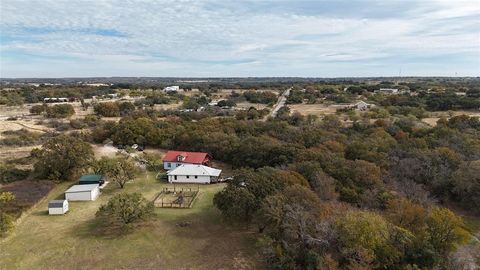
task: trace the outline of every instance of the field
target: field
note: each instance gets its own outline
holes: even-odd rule
[[[480,117],[480,111],[453,111],[447,112],[443,111],[440,111],[436,112],[431,112],[429,116],[430,117],[424,118],[421,120],[431,126],[436,126],[437,122],[440,118],[441,117],[446,117],[447,119],[453,116],[463,115],[467,115],[471,117]]]
[[[331,114],[335,114],[337,109],[343,108],[346,106],[344,105],[336,105],[316,104],[288,104],[290,105],[286,105],[291,109],[291,112],[298,112],[303,115],[308,115],[310,114],[319,116],[324,115]]]
[[[99,206],[104,203],[113,195],[121,192],[113,183],[107,187],[96,202],[70,202],[71,211],[65,216],[47,216],[47,201],[61,196],[69,184],[62,184],[57,186],[49,196],[30,211],[17,227],[13,234],[0,243],[0,269],[100,269],[162,269],[254,269],[259,267],[254,248],[254,234],[245,230],[228,226],[223,222],[219,213],[212,204],[213,195],[222,189],[223,185],[210,185],[200,186],[200,191],[191,209],[173,209],[157,208],[154,220],[129,234],[114,237],[98,235],[95,229],[94,215]],[[170,185],[157,182],[151,174],[145,174],[125,187],[125,192],[141,192],[147,199],[152,200],[157,192]],[[176,226],[183,222],[188,222],[189,226]]]

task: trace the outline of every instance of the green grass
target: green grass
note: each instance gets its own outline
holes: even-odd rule
[[[70,213],[63,216],[48,216],[47,211],[47,202],[62,195],[68,184],[60,184],[50,196],[31,211],[18,226],[13,234],[0,244],[0,269],[255,269],[259,267],[254,246],[255,234],[230,227],[223,222],[219,212],[212,204],[212,199],[215,193],[222,189],[224,185],[201,185],[199,194],[191,209],[174,209],[156,208],[156,214],[153,220],[142,227],[137,228],[130,233],[120,236],[104,236],[95,233],[96,224],[94,217],[99,206],[107,201],[111,196],[120,192],[140,192],[150,201],[166,184],[156,181],[152,174],[144,174],[126,186],[124,190],[120,190],[111,182],[95,202],[70,202]],[[177,222],[187,221],[192,224],[187,227],[178,227]]]

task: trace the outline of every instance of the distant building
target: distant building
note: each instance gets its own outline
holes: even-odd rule
[[[110,84],[104,83],[86,83],[83,85],[95,87],[108,86],[106,87],[110,86]]]
[[[208,184],[217,181],[221,173],[221,170],[202,165],[184,164],[172,170],[167,173],[169,183],[197,183]]]
[[[363,101],[361,101],[355,104],[354,105],[355,109],[362,111],[369,109],[371,106],[372,108],[372,104],[369,104]]]
[[[71,187],[67,190],[65,192],[65,199],[69,201],[91,201],[96,200],[100,193],[99,185],[97,184],[88,184],[84,185],[75,185]]]
[[[67,98],[44,98],[44,103],[58,103],[67,102],[70,100]]]
[[[393,94],[399,94],[399,90],[396,88],[381,88],[378,90],[373,91],[376,93]]]
[[[180,88],[179,86],[170,86],[166,87],[162,90],[165,92],[177,92],[181,89]]]
[[[204,165],[209,165],[212,158],[208,153],[200,152],[196,152],[174,151],[168,151],[163,160],[164,168],[166,170],[171,170],[175,168],[185,164]]]

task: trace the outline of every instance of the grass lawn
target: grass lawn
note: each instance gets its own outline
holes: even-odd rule
[[[17,227],[12,235],[0,243],[0,269],[255,269],[260,268],[255,248],[255,233],[243,231],[224,224],[218,211],[212,204],[213,195],[224,187],[221,185],[201,185],[199,193],[191,209],[173,209],[157,208],[154,220],[128,234],[121,236],[104,236],[96,234],[94,216],[99,206],[107,201],[112,195],[122,191],[111,182],[95,202],[70,202],[70,212],[63,216],[49,216],[47,212],[47,200],[61,197],[69,184],[62,184],[56,187],[49,197],[32,210]],[[144,174],[124,188],[126,192],[141,192],[147,199],[152,200],[162,187],[171,185],[157,182],[151,174]],[[185,221],[192,224],[187,227],[180,227],[175,224]]]

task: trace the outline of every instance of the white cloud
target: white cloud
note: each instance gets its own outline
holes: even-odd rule
[[[46,1],[24,1],[2,0],[0,30],[9,40],[0,42],[3,57],[0,61],[2,76],[40,76],[45,72],[53,76],[110,76],[114,75],[185,76],[289,76],[349,76],[367,72],[375,76],[379,71],[392,73],[379,75],[395,75],[398,68],[376,70],[370,67],[383,67],[404,65],[403,59],[410,59],[408,65],[415,65],[415,57],[432,57],[432,62],[423,73],[445,72],[445,67],[436,68],[435,64],[447,65],[456,70],[467,70],[469,75],[480,75],[480,62],[468,61],[464,65],[445,56],[457,53],[471,59],[480,58],[479,20],[473,16],[480,16],[479,1],[411,1],[412,7],[396,17],[393,5],[390,10],[388,2],[383,2],[384,10],[393,16],[347,16],[340,10],[330,14],[310,12],[304,14],[289,11],[288,4],[271,1],[272,5],[286,5],[282,12],[271,12],[267,9],[251,11],[247,8],[242,9],[242,2],[228,3],[216,7],[212,1]],[[37,61],[28,61],[17,54],[31,55]],[[356,71],[360,64],[371,68],[361,72]],[[319,9],[317,4],[311,9]],[[49,65],[53,61],[57,66]]]

